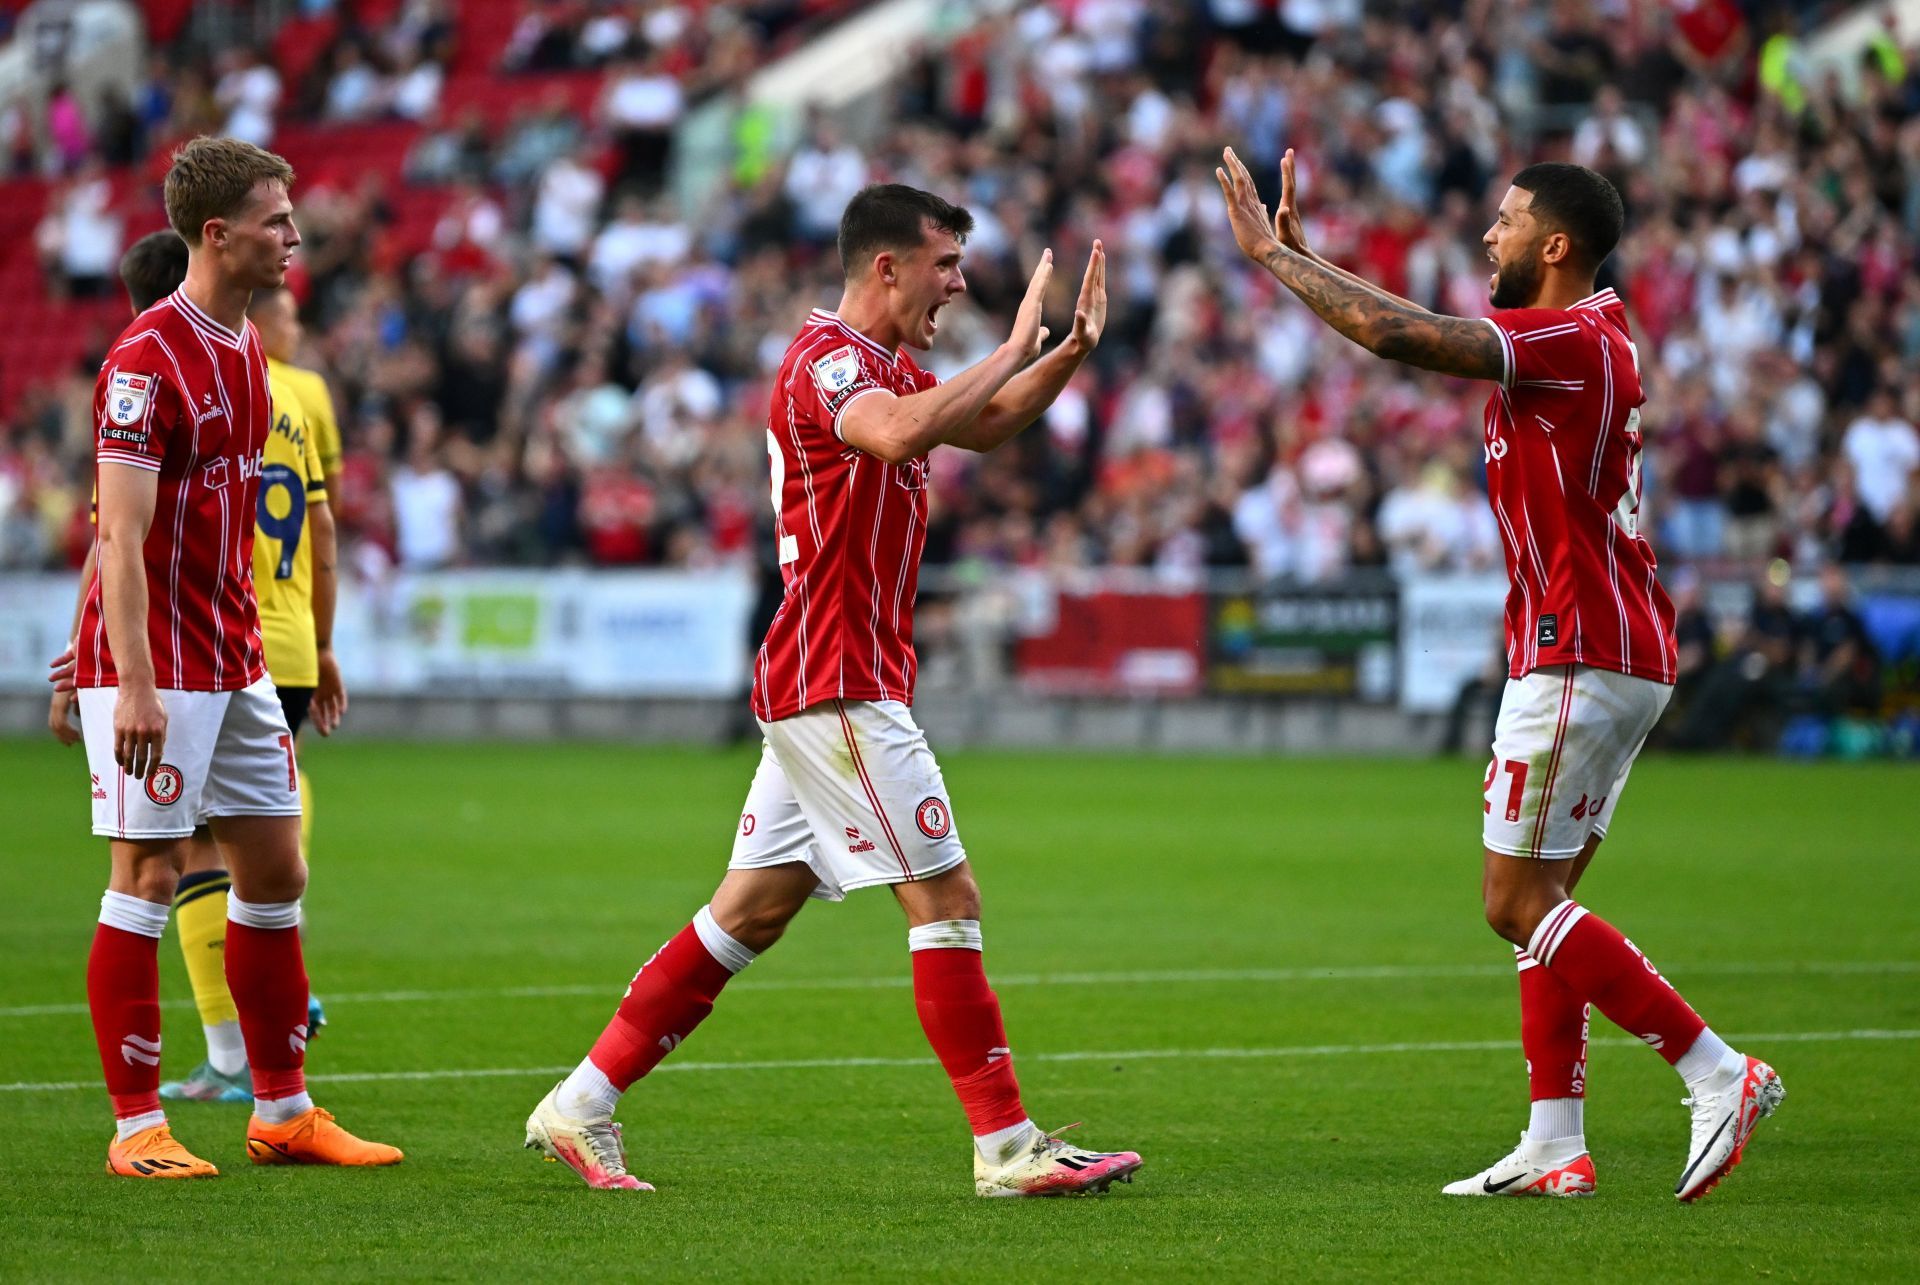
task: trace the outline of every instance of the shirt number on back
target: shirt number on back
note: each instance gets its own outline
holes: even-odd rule
[[[783,521],[783,496],[785,477],[785,464],[783,454],[774,433],[770,429],[766,435],[771,477],[770,500],[776,523],[776,537],[778,544],[778,563],[783,566],[798,559],[797,539],[792,535],[780,532]]]
[[[280,554],[275,573],[276,580],[287,580],[293,578],[295,561],[304,531],[306,511],[306,497],[302,481],[292,468],[283,464],[271,464],[263,469],[257,503],[256,525],[261,533],[280,542]],[[285,513],[277,517],[273,511],[277,492],[286,494]]]

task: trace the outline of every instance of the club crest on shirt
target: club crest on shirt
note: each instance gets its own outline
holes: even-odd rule
[[[824,394],[832,396],[845,390],[858,380],[860,372],[859,358],[852,345],[845,345],[814,361],[810,368],[813,379]]]
[[[145,415],[155,380],[155,376],[116,371],[110,376],[105,407],[108,417],[113,423],[125,428],[140,422]]]

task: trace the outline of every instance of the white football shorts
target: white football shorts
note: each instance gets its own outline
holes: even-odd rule
[[[1591,835],[1605,835],[1635,759],[1672,695],[1671,685],[1578,664],[1542,668],[1507,682],[1496,724],[1492,760],[1484,784],[1483,842],[1489,850],[1515,856],[1566,860],[1577,856]]]
[[[264,678],[243,690],[220,692],[161,690],[160,695],[168,717],[161,763],[142,780],[125,775],[115,760],[113,724],[117,687],[83,688],[76,693],[91,778],[93,834],[112,838],[159,839],[186,837],[212,816],[299,815],[302,806],[291,735],[272,680]]]
[[[760,723],[766,741],[736,832],[729,868],[747,870],[803,861],[820,880],[812,896],[836,902],[856,888],[924,879],[950,869],[965,859],[941,771],[907,705],[900,703],[831,700],[781,720]]]

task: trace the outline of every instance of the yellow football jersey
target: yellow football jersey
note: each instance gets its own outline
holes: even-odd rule
[[[341,467],[343,451],[331,395],[323,376],[319,372],[278,363],[278,374],[299,400],[306,413],[308,434],[314,438],[323,473],[327,477],[337,476]]]
[[[322,460],[305,400],[290,375],[309,374],[270,358],[268,364],[273,422],[264,447],[254,546],[254,579],[268,672],[280,687],[312,687],[318,684],[318,672],[312,601],[312,555],[308,506],[326,498]]]

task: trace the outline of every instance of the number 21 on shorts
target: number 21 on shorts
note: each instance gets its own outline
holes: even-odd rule
[[[1510,781],[1504,812],[1505,820],[1509,822],[1519,821],[1529,765],[1525,761],[1515,760],[1506,762],[1504,767]],[[1490,762],[1483,785],[1483,812],[1491,813],[1493,805],[1493,792],[1496,778],[1503,766],[1496,756]]]

